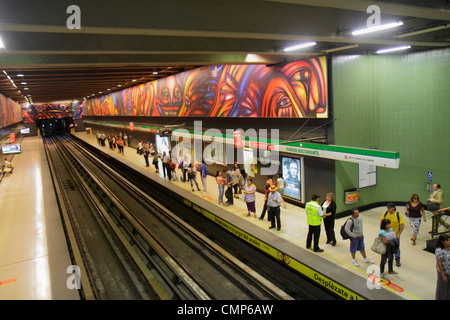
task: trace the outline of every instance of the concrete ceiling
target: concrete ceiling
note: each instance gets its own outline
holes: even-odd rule
[[[80,20],[73,20],[75,12],[67,9],[75,2],[62,0],[0,0],[0,36],[5,48],[0,50],[0,93],[22,103],[27,103],[26,96],[31,96],[32,103],[48,103],[96,96],[201,66],[228,63],[232,64],[251,63],[274,64],[297,60],[307,56],[329,54],[374,54],[378,49],[402,45],[411,45],[409,52],[448,47],[450,43],[450,29],[446,28],[403,37],[397,36],[434,27],[448,25],[450,21],[449,0],[407,0],[385,1],[343,0],[215,0],[163,0],[159,1],[139,0],[114,1],[104,0],[75,1],[80,11]],[[366,12],[370,5],[378,5],[381,11],[381,24],[402,20],[404,25],[393,29],[365,35],[353,36],[351,32],[357,29],[365,28],[371,15]],[[306,41],[316,41],[316,46],[292,52],[284,52],[283,48]],[[329,53],[322,51],[356,44],[356,47]],[[70,29],[68,24],[79,22],[81,29]]]

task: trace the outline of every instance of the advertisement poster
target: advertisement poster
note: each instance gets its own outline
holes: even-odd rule
[[[282,157],[282,176],[285,182],[285,186],[284,190],[283,195],[297,200],[301,200],[301,170],[300,159],[298,159],[287,157]]]
[[[247,175],[251,177],[255,177],[255,173],[254,156],[253,152],[254,152],[252,148],[244,148],[244,154],[243,152],[244,158],[244,168]]]
[[[157,152],[162,155],[164,151],[165,151],[168,156],[169,153],[169,146],[168,137],[161,137],[160,135],[156,135],[155,137]]]

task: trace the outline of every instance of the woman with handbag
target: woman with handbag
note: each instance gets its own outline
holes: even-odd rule
[[[406,216],[409,217],[410,223],[410,230],[412,235],[411,242],[412,240],[412,245],[416,245],[416,239],[422,220],[422,216],[424,222],[426,222],[425,211],[425,207],[419,200],[419,196],[416,194],[412,194],[410,201],[406,204],[405,213]]]
[[[391,221],[387,219],[383,219],[381,222],[379,236],[384,244],[386,245],[386,252],[381,256],[380,269],[380,277],[384,277],[385,264],[388,262],[388,274],[398,274],[393,269],[393,265],[394,255],[396,248],[392,248],[392,242],[390,242],[391,237],[395,238],[395,233],[391,227]]]

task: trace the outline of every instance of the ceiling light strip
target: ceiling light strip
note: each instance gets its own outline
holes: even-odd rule
[[[363,29],[353,31],[352,34],[353,35],[358,35],[370,33],[388,29],[400,26],[404,24],[402,21],[397,21],[399,22],[395,22],[377,26]]]
[[[407,45],[403,45],[405,46],[394,47],[392,48],[380,49],[375,53],[379,54],[392,52],[404,50],[411,48],[411,46]]]
[[[316,42],[306,42],[301,44],[288,47],[284,48],[283,52],[284,51],[285,52],[293,51],[301,49],[312,46],[316,45]]]

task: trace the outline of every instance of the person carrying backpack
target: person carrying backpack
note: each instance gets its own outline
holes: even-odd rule
[[[404,228],[404,220],[402,216],[399,212],[396,211],[396,209],[395,205],[391,202],[387,204],[387,211],[384,212],[382,216],[381,220],[387,219],[391,221],[391,228],[395,231],[398,244],[398,248],[396,250],[394,254],[395,256],[396,266],[399,267],[401,266],[400,259],[400,237],[402,232]]]
[[[368,259],[366,255],[363,231],[363,222],[358,209],[354,208],[355,209],[351,209],[352,215],[347,221],[345,225],[345,233],[349,236],[350,242],[350,251],[352,259],[353,266],[359,267],[359,264],[356,259],[355,255],[356,251],[360,251],[365,263],[371,264],[375,263],[372,260]]]

